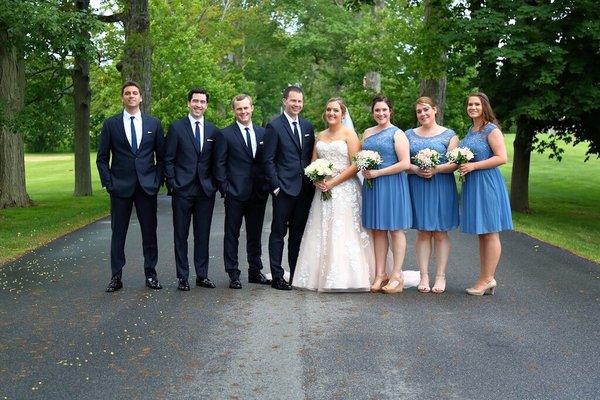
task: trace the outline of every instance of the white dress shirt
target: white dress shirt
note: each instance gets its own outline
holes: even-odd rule
[[[137,148],[139,149],[143,134],[141,112],[139,111],[135,114],[129,114],[125,109],[123,112],[123,119],[124,127],[127,139],[131,147],[132,143],[131,126],[131,121],[130,117],[134,116],[134,124],[136,136],[137,144]]]
[[[188,118],[190,122],[192,131],[195,137],[195,134],[196,122],[200,122],[199,126],[200,136],[200,150],[201,152],[203,147],[204,141],[204,119],[203,115],[200,119],[196,119],[190,114],[188,114]]]
[[[248,144],[246,140],[246,128],[250,129],[249,130],[251,143],[251,147],[253,158],[254,156],[255,158],[257,145],[255,132],[254,132],[252,123],[251,123],[247,126],[246,126],[242,124],[238,121],[236,121],[237,124],[241,132],[244,142],[245,142],[247,146]]]
[[[284,111],[284,114],[288,121],[292,134],[294,131],[294,124],[292,123],[296,122],[296,124],[298,132],[299,137],[298,138],[300,142],[299,141],[301,149],[302,148],[303,140],[302,133],[299,121],[297,117],[295,119],[290,116]]]

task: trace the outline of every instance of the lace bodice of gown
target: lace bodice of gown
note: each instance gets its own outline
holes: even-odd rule
[[[394,137],[399,128],[393,125],[373,134],[365,139],[363,143],[363,150],[370,150],[378,152],[382,159],[382,163],[379,165],[378,170],[384,168],[398,162],[398,158],[395,150]]]
[[[325,159],[333,163],[334,176],[340,173],[350,165],[350,162],[348,152],[348,146],[344,140],[335,140],[331,142],[326,142],[319,140],[316,145],[317,154],[318,158]]]
[[[470,128],[466,136],[460,141],[459,146],[464,147],[468,147],[474,154],[474,158],[471,162],[475,162],[485,160],[493,156],[493,151],[490,146],[487,137],[497,126],[491,123],[488,123],[478,131],[473,130],[473,127]]]

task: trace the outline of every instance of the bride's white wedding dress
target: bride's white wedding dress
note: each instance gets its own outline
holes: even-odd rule
[[[293,281],[293,286],[298,288],[322,291],[370,291],[370,278],[373,274],[374,262],[373,249],[368,231],[363,228],[361,222],[361,195],[359,180],[354,176],[331,189],[332,199],[323,201],[319,189],[315,192],[307,223],[304,231]],[[318,141],[316,147],[318,157],[330,161],[333,165],[334,175],[339,174],[350,165],[347,143],[341,139],[330,142]]]
[[[361,216],[361,188],[358,178],[355,176],[332,188],[331,192],[332,198],[323,202],[321,192],[316,190],[303,236],[293,282],[293,286],[300,289],[335,292],[369,291],[374,277],[375,262],[372,241],[368,230],[362,227]],[[316,147],[318,157],[330,161],[333,165],[334,175],[339,174],[350,165],[347,143],[343,139],[330,142],[318,141]],[[418,285],[420,277],[418,271],[403,271],[405,288]],[[388,255],[387,267],[388,275],[391,268],[392,260],[391,251]]]

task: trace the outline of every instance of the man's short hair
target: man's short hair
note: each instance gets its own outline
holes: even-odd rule
[[[209,95],[205,89],[201,87],[196,87],[198,88],[193,88],[189,91],[187,96],[188,100],[188,102],[192,100],[194,94],[204,94],[206,97],[207,104],[209,100]]]
[[[289,93],[292,92],[296,92],[302,94],[303,94],[303,92],[301,88],[297,86],[293,85],[289,85],[283,92],[283,98],[286,99],[289,97]]]
[[[140,95],[142,90],[140,85],[136,82],[132,80],[127,80],[122,86],[121,91],[121,95],[123,96],[125,88],[131,86],[133,86],[137,88],[140,93]]]
[[[237,102],[247,99],[249,100],[251,105],[253,104],[253,100],[251,96],[241,93],[243,94],[239,94],[234,97],[231,102],[232,109],[235,109],[235,102]]]

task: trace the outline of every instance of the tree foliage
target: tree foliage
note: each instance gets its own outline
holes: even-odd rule
[[[64,127],[61,123],[65,121],[62,111],[66,111],[64,95],[68,93],[70,87],[66,82],[74,51],[86,52],[90,44],[87,38],[82,40],[79,30],[88,23],[88,15],[76,10],[73,3],[67,0],[54,2],[25,0],[5,0],[0,3],[0,35],[2,39],[0,82],[0,107],[3,111],[0,123],[0,144],[2,148],[0,159],[0,207],[29,205],[30,201],[25,189],[23,137],[28,138],[33,147],[47,147],[48,142],[60,143],[60,134]],[[51,131],[55,135],[47,135]]]
[[[600,6],[596,1],[581,0],[529,1],[505,0],[487,0],[472,3],[472,17],[468,34],[474,41],[477,70],[477,85],[490,95],[497,113],[507,126],[514,124],[517,134],[515,146],[511,194],[511,203],[514,209],[528,211],[528,177],[530,152],[537,145],[538,150],[551,149],[551,156],[560,159],[563,150],[556,141],[589,141],[588,155],[599,153],[600,135],[594,126],[593,115],[598,115],[600,95],[598,64],[600,60],[600,37],[599,28]],[[549,141],[537,141],[536,133],[553,131]]]
[[[554,157],[561,158],[560,140],[589,142],[588,156],[600,153],[598,130],[594,127],[599,103],[598,73],[600,22],[599,7],[594,0],[315,0],[307,3],[293,0],[178,0],[102,0],[99,19],[109,23],[92,24],[90,12],[75,12],[75,0],[1,0],[0,5],[0,25],[8,34],[7,44],[18,50],[27,78],[23,110],[9,122],[25,139],[28,151],[71,151],[73,143],[72,69],[76,52],[96,55],[90,61],[92,147],[104,119],[121,110],[120,89],[126,64],[138,50],[152,59],[151,78],[145,77],[151,90],[152,112],[166,124],[186,113],[186,93],[191,87],[202,86],[210,92],[210,105],[206,117],[223,127],[233,119],[229,102],[235,94],[243,92],[255,97],[254,121],[264,124],[281,111],[281,92],[289,84],[299,84],[305,92],[305,115],[321,129],[324,104],[329,97],[344,96],[358,132],[373,124],[369,108],[374,91],[364,83],[365,76],[378,76],[381,90],[395,103],[394,122],[403,129],[415,126],[414,105],[423,80],[447,79],[444,124],[462,134],[469,123],[464,111],[464,98],[471,89],[480,88],[488,93],[505,127],[516,127],[515,167],[522,179],[513,174],[513,188],[526,195],[528,156],[531,149],[549,150]],[[549,141],[537,140],[536,132],[552,129],[554,134]],[[135,36],[134,22],[144,29],[143,38]],[[82,32],[91,32],[91,42]]]

